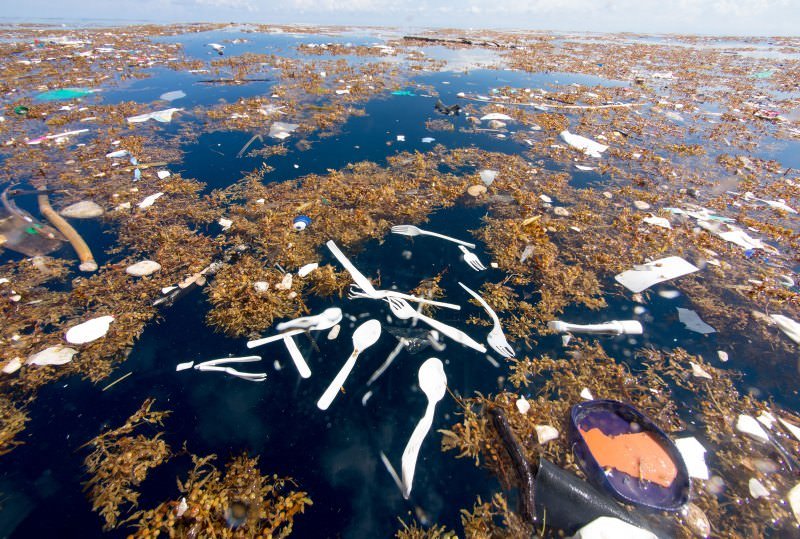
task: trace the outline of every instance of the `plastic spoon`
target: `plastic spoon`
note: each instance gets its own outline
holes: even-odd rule
[[[377,320],[371,319],[359,326],[354,332],[352,337],[354,350],[343,366],[317,403],[318,408],[325,411],[330,405],[338,393],[355,364],[357,358],[360,353],[377,342],[381,334],[381,323]]]
[[[404,498],[408,499],[411,492],[416,463],[421,444],[431,428],[436,404],[445,396],[447,382],[442,362],[436,358],[430,358],[421,365],[418,374],[420,387],[427,397],[428,401],[425,413],[414,430],[405,448],[401,462],[403,493]]]
[[[290,337],[299,334],[303,333],[308,329],[317,331],[330,329],[341,321],[342,317],[342,311],[338,308],[330,308],[317,315],[303,318],[306,320],[316,319],[316,325],[312,325],[308,327],[286,331],[269,337],[253,340],[247,342],[247,348],[252,348],[280,340],[286,337]]]
[[[311,375],[311,371],[302,354],[292,337],[290,336],[283,338],[284,343],[299,373],[302,378],[309,378]]]

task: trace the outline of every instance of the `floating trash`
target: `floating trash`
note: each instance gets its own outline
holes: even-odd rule
[[[294,217],[293,224],[293,228],[298,231],[301,231],[307,228],[312,222],[310,218],[304,215]]]
[[[161,265],[155,261],[149,260],[144,260],[127,267],[125,271],[130,275],[139,277],[151,275],[161,269]]]
[[[110,325],[114,320],[114,316],[101,316],[87,321],[72,327],[66,332],[65,337],[66,341],[71,344],[83,344],[92,342],[102,337],[108,332]]]
[[[59,212],[62,216],[72,218],[92,218],[102,216],[104,212],[103,208],[93,201],[86,200],[75,203],[61,209]]]

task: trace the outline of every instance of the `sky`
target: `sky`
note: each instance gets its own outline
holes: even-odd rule
[[[134,0],[0,0],[0,19],[19,21],[42,21],[43,17],[73,21],[77,19],[106,20],[110,23],[139,21],[156,22],[225,22],[300,23],[391,26],[404,28],[441,27],[607,32],[676,33],[724,35],[800,36],[800,0],[461,0],[457,2],[450,0]]]

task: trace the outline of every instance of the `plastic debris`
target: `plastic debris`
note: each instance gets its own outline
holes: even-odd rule
[[[172,101],[186,97],[186,93],[181,90],[172,91],[166,92],[160,95],[160,100]]]
[[[717,353],[718,357],[722,362],[726,362],[729,360],[729,356],[727,352],[718,349]]]
[[[647,289],[655,284],[698,271],[698,268],[680,257],[676,256],[672,256],[634,267],[634,269],[626,271],[615,276],[615,280],[631,291],[637,293]]]
[[[63,88],[61,89],[50,90],[36,95],[35,98],[38,101],[46,101],[44,102],[79,98],[84,97],[98,91],[85,88]]]
[[[276,138],[282,140],[289,137],[291,133],[295,131],[299,126],[298,124],[294,124],[281,122],[274,122],[270,127],[268,135],[271,137]]]
[[[431,137],[425,137],[421,138],[421,140],[422,143],[431,143],[435,141],[435,138]]]
[[[559,435],[559,433],[557,429],[549,425],[535,425],[535,429],[537,436],[538,443],[542,445],[550,441],[557,439]]]
[[[769,496],[769,491],[758,479],[754,478],[750,478],[748,485],[749,491],[751,496],[756,499]]]
[[[71,344],[83,344],[91,342],[102,337],[108,332],[110,325],[114,320],[113,316],[106,315],[94,318],[70,328],[65,335],[66,341]]]
[[[151,275],[161,269],[161,265],[155,261],[149,260],[144,260],[127,267],[125,271],[130,275],[139,277]]]
[[[558,332],[602,334],[618,335],[627,334],[643,334],[643,328],[640,322],[634,320],[612,321],[598,324],[582,325],[569,323],[557,320],[548,322],[548,328],[554,331]]]
[[[586,400],[594,400],[594,398],[591,392],[588,388],[583,388],[580,393],[580,397]]]
[[[706,450],[698,440],[694,437],[687,437],[673,440],[680,453],[686,465],[690,477],[705,480],[709,480],[709,471],[705,461],[705,456]]]
[[[520,397],[516,402],[516,406],[518,410],[521,414],[526,414],[530,409],[530,403],[524,397]]]
[[[225,46],[217,43],[210,43],[207,45],[220,55],[223,55],[223,52],[225,48]]]
[[[759,422],[751,416],[743,414],[740,414],[737,419],[736,428],[739,432],[746,434],[758,441],[766,444],[769,440],[769,436]]]
[[[160,179],[164,179],[170,176],[171,174],[169,171],[165,170],[159,170],[161,171],[157,171],[157,177]]]
[[[479,174],[482,182],[488,187],[493,183],[498,173],[498,172],[494,170],[490,170],[481,170]]]
[[[122,149],[124,150],[119,150],[111,152],[106,154],[105,157],[110,158],[120,158],[125,157],[129,155],[129,151]]]
[[[477,197],[482,195],[487,192],[487,187],[484,185],[477,184],[468,187],[467,192],[470,196]]]
[[[126,118],[129,123],[142,123],[152,119],[161,123],[170,123],[175,112],[183,111],[183,108],[171,108],[162,110],[130,117]]]
[[[223,231],[227,231],[233,224],[233,221],[229,219],[222,217],[218,220],[218,223]]]
[[[60,345],[56,345],[47,348],[37,353],[30,355],[25,364],[42,366],[49,365],[62,365],[70,362],[78,350]]]
[[[148,196],[139,203],[138,206],[141,209],[145,209],[153,205],[155,201],[159,198],[165,194],[163,192],[159,192]]]
[[[319,268],[319,263],[311,263],[305,265],[298,269],[297,274],[301,277],[305,277],[313,271]]]
[[[669,220],[665,218],[651,215],[651,216],[643,219],[643,222],[649,224],[667,229],[672,229],[671,224]]]
[[[608,149],[607,145],[600,144],[595,141],[582,136],[571,133],[567,130],[559,132],[559,137],[566,143],[576,149],[591,157],[600,158],[602,153]]]
[[[778,418],[778,420],[781,424],[784,427],[800,442],[800,428],[788,422],[781,418]]]
[[[694,362],[690,362],[692,370],[692,376],[699,378],[712,379],[712,376],[706,371],[698,364]]]
[[[193,367],[194,363],[194,361],[188,361],[190,362],[179,363],[176,367],[176,371],[180,371],[187,370]]]
[[[309,217],[304,215],[301,215],[294,218],[293,223],[293,228],[298,231],[302,231],[310,225],[312,221]]]
[[[572,539],[618,539],[622,538],[629,539],[659,539],[656,535],[646,530],[613,517],[603,516],[597,518],[588,524],[578,530]]]
[[[703,321],[695,311],[682,308],[676,308],[678,312],[679,321],[688,329],[695,332],[703,334],[707,334],[717,332],[714,328]]]
[[[92,218],[101,216],[104,212],[103,208],[93,201],[84,200],[70,205],[60,210],[59,212],[62,216],[72,218]]]
[[[786,316],[778,314],[772,314],[770,316],[780,329],[793,341],[798,344],[800,344],[800,323]]]
[[[256,382],[262,382],[266,380],[267,376],[265,372],[257,373],[249,373],[243,372],[228,366],[220,366],[231,363],[246,363],[260,361],[261,356],[245,356],[243,357],[234,357],[211,360],[194,365],[194,369],[203,372],[222,372],[242,379],[247,381]]]
[[[7,374],[11,374],[17,371],[22,367],[22,363],[19,357],[14,357],[5,364],[2,370],[3,373]]]
[[[485,115],[480,118],[481,121],[489,121],[493,120],[502,121],[511,121],[514,119],[506,114],[499,113],[490,113]]]
[[[800,483],[798,483],[788,492],[787,497],[789,504],[796,521],[800,524]]]

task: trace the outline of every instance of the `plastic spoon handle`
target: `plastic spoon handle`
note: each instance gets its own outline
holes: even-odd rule
[[[417,314],[414,316],[446,336],[459,343],[474,349],[482,353],[486,353],[486,348],[463,332],[453,327],[421,314]]]
[[[286,337],[290,337],[304,332],[304,329],[295,329],[297,330],[292,330],[272,336],[259,339],[253,340],[247,342],[247,348],[252,348],[273,342],[280,340]]]
[[[353,351],[353,352],[319,400],[317,404],[318,408],[325,411],[330,405],[337,395],[354,366],[359,353],[358,349]]]
[[[419,229],[421,234],[436,237],[443,239],[474,249],[476,248],[476,245],[472,243],[463,241],[461,240],[437,233],[423,230]]]
[[[429,401],[424,415],[415,428],[407,444],[402,456],[401,467],[403,490],[403,498],[408,499],[411,491],[415,469],[419,451],[422,443],[432,425],[435,406],[436,404]]]
[[[462,308],[458,305],[444,302],[440,302],[398,292],[392,291],[385,291],[385,295],[388,297],[397,297],[401,298],[418,303],[422,303],[451,309],[455,310],[459,310]]]
[[[292,337],[288,336],[283,338],[286,347],[302,378],[309,378],[311,375],[311,371],[304,359],[301,352]]]
[[[458,284],[473,297],[482,305],[484,309],[490,316],[495,324],[499,326],[499,319],[494,311],[481,296],[469,288],[465,285],[460,282]]]

